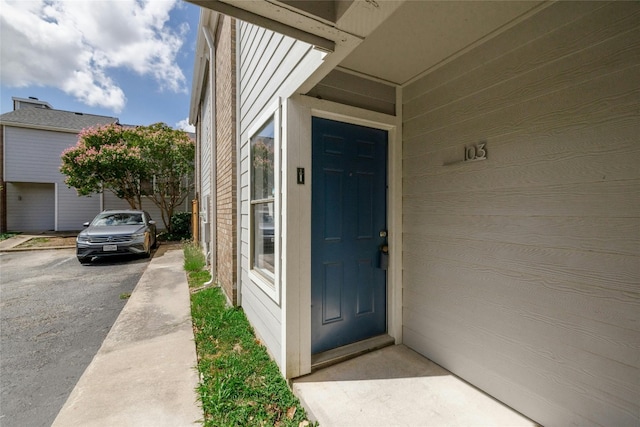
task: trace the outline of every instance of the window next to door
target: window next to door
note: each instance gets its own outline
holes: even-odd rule
[[[274,202],[276,193],[274,176],[275,162],[274,154],[275,150],[275,119],[272,115],[263,126],[250,137],[250,145],[251,166],[250,175],[251,184],[250,195],[251,236],[252,242],[251,269],[273,285],[275,274],[275,206]]]

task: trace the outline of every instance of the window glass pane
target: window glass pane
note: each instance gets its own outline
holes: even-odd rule
[[[252,177],[251,196],[252,200],[260,200],[273,198],[275,196],[274,177],[274,121],[273,118],[251,138],[251,157]]]
[[[254,256],[253,255],[254,268],[274,274],[274,245],[275,241],[274,237],[274,202],[258,203],[252,205],[253,226]]]

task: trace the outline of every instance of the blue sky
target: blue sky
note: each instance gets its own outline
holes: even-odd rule
[[[141,125],[163,122],[175,128],[185,128],[188,117],[197,27],[200,8],[181,0],[0,0],[0,113],[13,111],[12,97],[27,98],[31,96],[47,102],[57,109],[117,117],[122,124]]]

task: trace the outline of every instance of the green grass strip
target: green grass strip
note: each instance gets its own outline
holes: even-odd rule
[[[191,295],[192,317],[198,360],[198,368],[201,375],[201,382],[198,388],[205,416],[204,426],[290,426],[301,427],[311,425],[304,410],[282,376],[276,364],[269,356],[265,348],[256,338],[252,328],[241,308],[227,306],[225,297],[220,288],[209,288]]]
[[[203,269],[206,265],[206,261],[201,249],[197,243],[189,242],[183,244],[184,258],[184,267],[187,272],[197,272]]]

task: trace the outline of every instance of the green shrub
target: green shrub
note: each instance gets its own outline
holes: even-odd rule
[[[20,234],[21,233],[12,232],[8,232],[6,233],[1,233],[0,236],[0,241],[8,239],[16,235]]]
[[[191,212],[180,212],[175,214],[171,217],[170,224],[172,232],[163,233],[160,237],[161,240],[171,241],[175,241],[190,240],[192,236],[191,229]]]
[[[186,239],[191,238],[191,218],[192,216],[190,212],[180,212],[173,215],[171,219],[171,223],[172,233],[176,235],[182,236]]]

